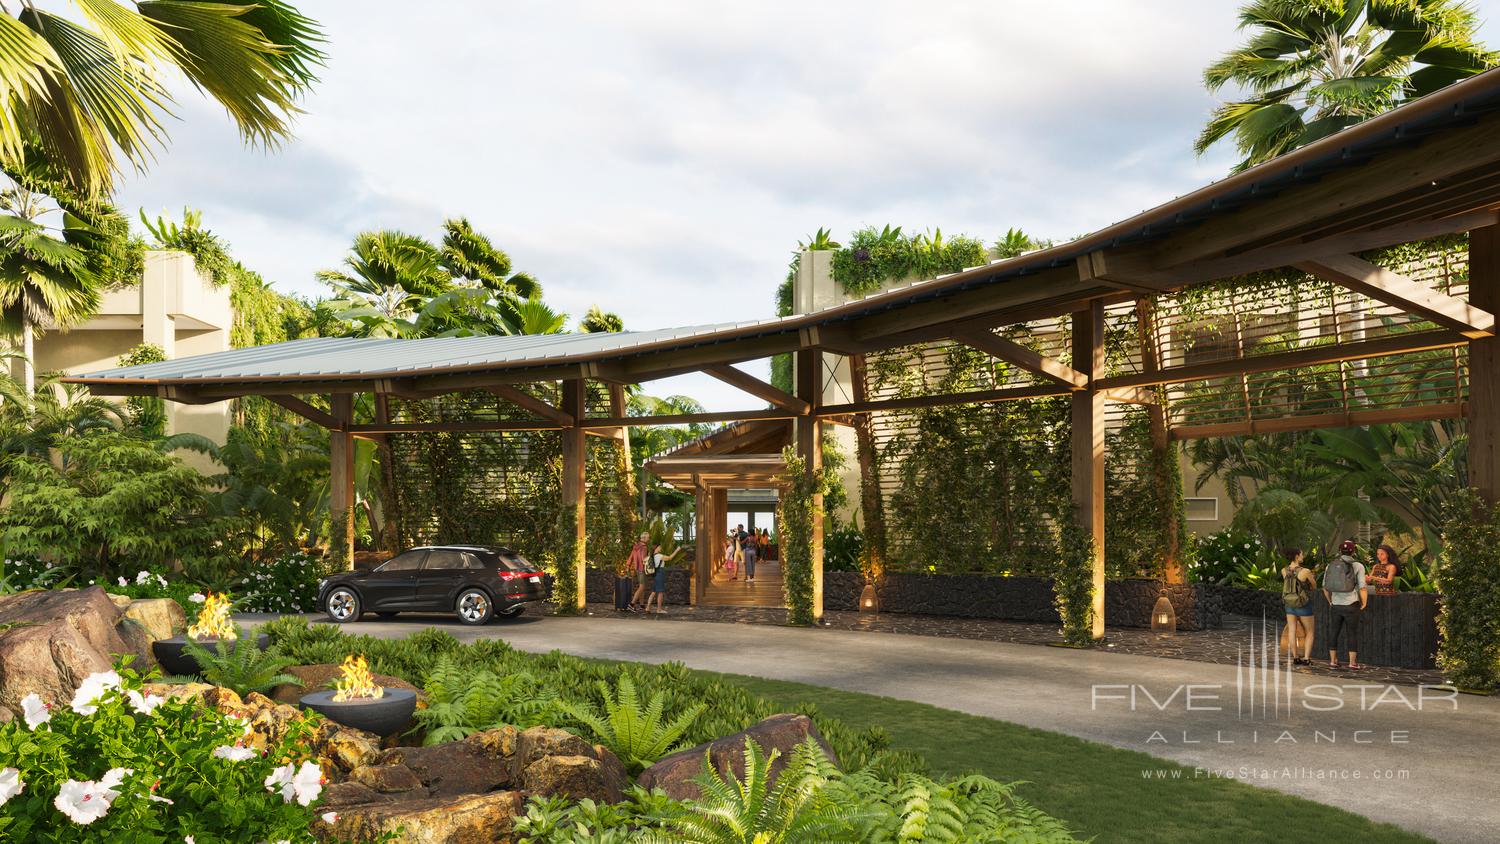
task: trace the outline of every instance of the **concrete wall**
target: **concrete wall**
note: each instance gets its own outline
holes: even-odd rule
[[[119,358],[145,342],[161,346],[169,359],[227,350],[233,315],[228,287],[216,288],[196,270],[192,256],[177,251],[147,251],[143,279],[139,285],[107,292],[94,318],[65,332],[52,329],[38,335],[35,341],[36,368],[39,372],[58,371],[78,375],[117,367]],[[169,433],[196,433],[222,444],[225,440],[231,419],[230,404],[187,405],[167,403]],[[188,463],[206,471],[217,471],[211,461],[192,451],[181,455]],[[19,376],[19,368],[13,364],[13,374]]]

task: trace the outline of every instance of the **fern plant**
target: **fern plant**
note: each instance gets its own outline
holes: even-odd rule
[[[262,652],[255,639],[246,637],[237,626],[234,640],[221,639],[216,642],[212,651],[188,637],[183,650],[199,665],[199,673],[205,681],[230,689],[243,696],[253,692],[266,692],[278,685],[288,684],[302,685],[300,680],[283,672],[296,661],[273,648]]]
[[[866,771],[838,778],[830,785],[828,797],[838,803],[869,807],[872,812],[856,821],[854,840],[883,844],[946,844],[962,842],[1036,842],[1040,844],[1059,844],[1076,841],[1064,824],[1012,795],[1016,784],[1008,784],[978,775],[941,782],[919,775],[903,775],[893,785]]]
[[[615,692],[602,680],[597,684],[604,703],[604,714],[589,704],[565,703],[562,709],[593,733],[597,739],[615,753],[632,773],[638,773],[665,755],[681,748],[681,739],[706,708],[702,703],[691,705],[675,719],[669,722],[664,719],[665,694],[658,690],[643,707],[635,684],[628,673],[620,673]]]
[[[415,713],[418,729],[425,732],[424,744],[431,745],[461,739],[473,733],[508,725],[523,728],[545,724],[558,712],[556,693],[542,687],[531,674],[520,672],[498,675],[488,670],[473,671],[459,668],[450,656],[443,655],[428,674],[424,686],[428,699],[428,707]]]
[[[746,737],[743,780],[731,772],[719,773],[712,768],[709,755],[705,752],[702,771],[694,780],[700,787],[701,797],[684,803],[684,812],[665,820],[666,834],[649,833],[640,840],[662,843],[697,844],[788,844],[795,842],[830,842],[857,841],[854,828],[867,817],[867,812],[830,799],[828,785],[839,773],[812,738],[797,747],[773,786],[770,782],[770,768],[780,754],[778,749],[766,754],[755,741]]]

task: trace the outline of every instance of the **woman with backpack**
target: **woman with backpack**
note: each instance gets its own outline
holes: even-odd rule
[[[1301,549],[1289,548],[1281,551],[1288,563],[1281,571],[1283,582],[1282,591],[1287,623],[1282,639],[1283,650],[1292,656],[1294,665],[1310,665],[1315,623],[1311,599],[1317,587],[1316,579],[1311,570],[1302,565],[1304,557]],[[1301,649],[1297,648],[1300,637]]]
[[[1368,595],[1365,568],[1353,556],[1357,546],[1353,539],[1348,539],[1340,544],[1340,554],[1329,563],[1323,574],[1323,591],[1330,605],[1329,668],[1339,668],[1338,651],[1339,635],[1343,632],[1348,653],[1348,669],[1361,670],[1364,666],[1357,661],[1358,633],[1362,612],[1368,603]]]

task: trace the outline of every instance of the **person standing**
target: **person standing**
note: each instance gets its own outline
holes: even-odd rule
[[[1323,574],[1323,591],[1330,609],[1329,662],[1330,668],[1339,668],[1338,649],[1340,632],[1344,633],[1349,668],[1356,671],[1364,667],[1357,661],[1358,631],[1362,612],[1368,601],[1368,597],[1365,568],[1353,556],[1357,546],[1353,539],[1341,542],[1339,555],[1330,562]]]
[[[1282,638],[1284,651],[1292,656],[1294,665],[1310,665],[1315,623],[1312,601],[1312,596],[1317,587],[1316,579],[1311,571],[1303,565],[1304,556],[1301,549],[1289,548],[1282,552],[1288,563],[1281,571],[1283,582],[1283,599],[1286,616],[1286,627]],[[1298,648],[1299,637],[1302,644]]]
[[[742,551],[745,564],[745,572],[747,585],[755,582],[756,563],[758,556],[758,534],[753,531],[747,534],[743,534]]]
[[[627,573],[634,578],[637,585],[626,608],[630,612],[640,612],[643,606],[643,601],[647,599],[648,588],[645,570],[645,565],[647,561],[649,533],[642,532],[633,546],[626,564]]]
[[[650,575],[652,583],[651,595],[646,599],[645,612],[650,613],[651,603],[655,599],[658,615],[665,613],[664,606],[664,599],[666,588],[667,564],[684,550],[681,545],[669,556],[662,554],[662,545],[657,542],[646,564],[646,571]]]
[[[1396,594],[1395,580],[1399,573],[1399,559],[1396,552],[1391,546],[1383,544],[1376,549],[1376,562],[1371,568],[1367,579],[1369,583],[1374,584],[1376,595],[1392,595]]]

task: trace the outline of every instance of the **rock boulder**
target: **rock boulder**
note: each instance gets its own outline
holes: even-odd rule
[[[754,740],[768,756],[775,749],[780,755],[770,766],[768,786],[773,784],[786,765],[794,749],[810,737],[817,742],[831,761],[837,764],[837,756],[808,717],[795,714],[778,714],[763,720],[743,731],[664,757],[639,775],[636,782],[644,788],[661,788],[677,800],[700,797],[700,789],[693,779],[701,774],[704,756],[708,753],[712,767],[722,775],[728,772],[743,779],[745,742],[747,738]]]
[[[25,592],[0,598],[0,705],[20,712],[19,700],[33,691],[49,702],[66,703],[85,677],[92,673],[109,670],[117,654],[138,653],[133,646],[122,638],[118,629],[122,612],[100,586],[86,589]]]
[[[336,792],[331,789],[324,801],[318,808],[320,816],[329,811],[337,813],[333,824],[316,821],[313,830],[322,840],[347,841],[374,841],[389,833],[399,836],[398,840],[412,844],[484,844],[513,841],[512,829],[514,820],[523,810],[523,797],[515,791],[500,791],[451,797],[437,797],[391,802],[365,802],[343,805],[333,802],[335,797],[366,796],[351,789]]]

